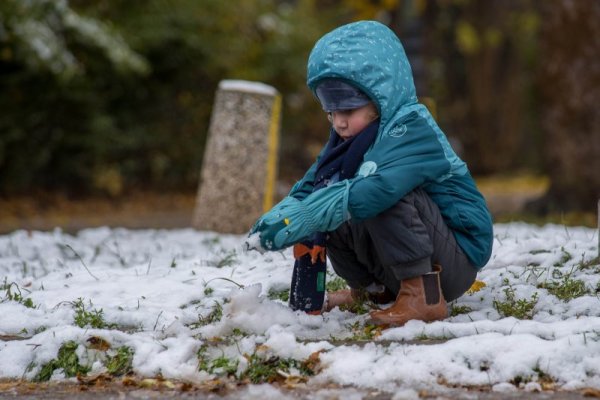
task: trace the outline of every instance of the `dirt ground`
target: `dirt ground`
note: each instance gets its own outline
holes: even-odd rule
[[[149,193],[145,192],[134,194],[117,199],[101,197],[93,198],[71,199],[61,195],[51,194],[45,194],[33,196],[24,196],[5,199],[0,198],[0,234],[7,233],[19,229],[49,231],[59,227],[65,232],[74,233],[85,228],[105,226],[112,227],[121,227],[135,229],[170,229],[191,227],[191,223],[195,204],[196,193]]]
[[[139,380],[129,377],[116,380],[90,380],[78,382],[59,382],[35,384],[21,381],[0,381],[0,400],[12,399],[29,400],[37,399],[120,400],[147,399],[206,399],[225,400],[242,398],[246,399],[264,397],[265,393],[269,393],[268,398],[286,397],[296,399],[332,399],[358,398],[368,400],[411,399],[417,396],[422,399],[452,400],[457,399],[488,400],[511,399],[556,400],[575,400],[587,398],[600,398],[600,391],[593,389],[587,389],[576,392],[546,391],[538,392],[527,392],[520,390],[509,392],[492,392],[489,387],[479,388],[449,388],[443,392],[417,391],[410,390],[400,393],[391,393],[380,391],[337,386],[333,385],[316,387],[303,383],[292,386],[275,384],[272,390],[266,392],[263,388],[231,383],[209,383],[203,387],[186,383],[155,380]]]

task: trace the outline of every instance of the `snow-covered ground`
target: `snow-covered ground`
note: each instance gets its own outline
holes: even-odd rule
[[[493,257],[477,278],[486,285],[451,304],[453,317],[429,324],[411,320],[406,326],[378,332],[365,325],[368,315],[335,310],[319,317],[291,311],[281,299],[289,285],[293,262],[290,249],[281,253],[241,252],[244,237],[191,230],[162,230],[88,229],[74,236],[60,232],[16,232],[0,237],[0,378],[57,379],[65,378],[65,355],[71,350],[77,367],[87,374],[115,373],[114,364],[129,358],[134,374],[146,377],[158,376],[200,383],[215,379],[247,379],[260,383],[257,366],[277,365],[280,376],[323,384],[329,383],[394,392],[455,386],[488,385],[497,390],[537,390],[548,387],[572,390],[587,387],[600,388],[600,267],[597,260],[597,230],[550,225],[542,227],[516,223],[496,226]],[[302,376],[309,369],[314,376]]]

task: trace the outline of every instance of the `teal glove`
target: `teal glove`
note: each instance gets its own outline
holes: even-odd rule
[[[267,212],[260,217],[253,226],[249,232],[249,236],[257,232],[261,231],[260,227],[263,226],[263,220],[268,217],[272,217],[277,215],[281,215],[281,208],[298,200],[291,196],[287,196],[274,206]]]
[[[296,199],[287,202],[278,209],[278,213],[273,213],[263,218],[257,229],[260,234],[260,241],[263,248],[267,250],[279,250],[299,242],[316,232],[325,232],[334,230],[350,217],[347,209],[349,185],[348,181],[343,181],[317,191],[311,194],[301,201]]]

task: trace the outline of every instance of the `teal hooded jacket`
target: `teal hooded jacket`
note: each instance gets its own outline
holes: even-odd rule
[[[493,223],[484,199],[476,187],[466,165],[455,153],[426,107],[418,102],[409,61],[397,36],[383,24],[373,21],[361,21],[339,27],[321,38],[315,45],[308,59],[307,84],[313,92],[322,80],[334,78],[343,80],[362,90],[375,102],[380,115],[380,127],[374,143],[366,153],[355,177],[335,184],[313,193],[313,182],[318,159],[309,169],[303,178],[291,190],[289,195],[306,203],[321,213],[318,217],[320,231],[332,231],[348,219],[359,221],[375,216],[395,204],[408,193],[421,186],[438,206],[445,221],[474,267],[482,268],[490,258],[493,239]]]

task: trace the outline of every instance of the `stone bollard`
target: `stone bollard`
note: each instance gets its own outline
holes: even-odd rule
[[[275,187],[281,106],[281,97],[273,87],[260,83],[235,80],[225,80],[220,82],[213,108],[192,224],[197,229],[236,234],[248,232],[255,220],[264,212],[272,207]]]

